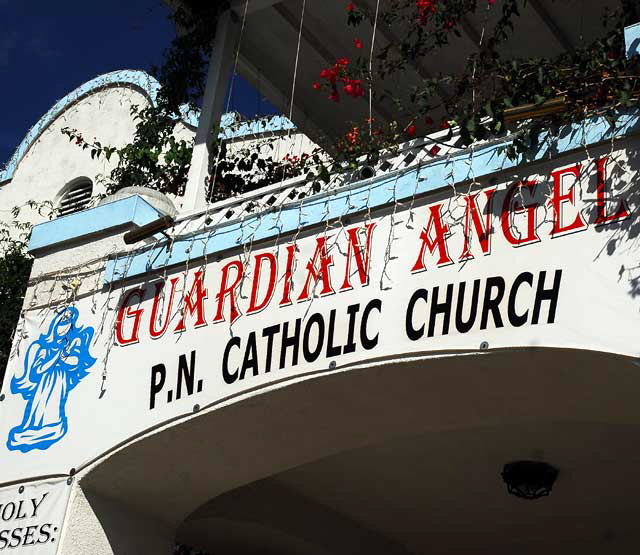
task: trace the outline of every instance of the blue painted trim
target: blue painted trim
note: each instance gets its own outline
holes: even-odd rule
[[[83,97],[101,88],[120,84],[136,86],[145,92],[154,103],[160,86],[155,79],[144,71],[134,70],[121,70],[99,76],[85,83],[54,104],[38,121],[29,131],[21,142],[3,170],[0,174],[0,183],[12,179],[17,166],[30,147],[50,124],[63,112]]]
[[[624,33],[625,39],[626,53],[626,57],[630,58],[635,55],[640,54],[640,23],[638,23],[625,28]]]
[[[129,256],[109,261],[105,270],[105,283],[138,275],[238,247],[247,242],[262,240],[358,212],[364,211],[471,179],[475,179],[531,162],[549,159],[590,144],[621,137],[640,130],[640,118],[638,114],[621,115],[614,130],[604,118],[597,118],[583,124],[574,124],[561,131],[558,136],[542,135],[540,148],[527,156],[511,161],[506,155],[506,148],[511,144],[510,140],[465,151],[450,157],[444,157],[402,174],[388,175],[377,180],[362,182],[350,187],[290,204],[280,211],[259,214],[186,237],[175,239],[169,251],[165,241]]]
[[[145,92],[151,102],[155,103],[160,86],[159,82],[152,76],[141,70],[121,70],[99,76],[85,83],[54,104],[38,121],[29,131],[17,148],[0,173],[0,184],[12,179],[17,166],[32,145],[53,121],[73,104],[89,94],[102,88],[118,85],[136,86]],[[244,122],[236,122],[236,116],[232,113],[222,115],[220,137],[230,139],[260,133],[295,129],[295,125],[289,120],[283,116],[277,116]],[[199,112],[190,109],[188,105],[184,105],[180,108],[182,119],[185,123],[193,127],[198,127]]]
[[[133,224],[141,226],[154,221],[164,214],[156,209],[138,195],[133,196],[107,203],[96,207],[39,224],[33,228],[28,248],[30,252],[54,246],[67,241],[74,240],[128,224]]]

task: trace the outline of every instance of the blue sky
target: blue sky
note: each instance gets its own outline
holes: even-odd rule
[[[30,127],[59,99],[83,83],[102,73],[122,69],[146,69],[161,63],[163,50],[169,45],[174,33],[172,23],[167,19],[168,9],[163,0],[109,0],[102,2],[71,0],[56,3],[49,0],[0,0],[0,168],[11,155]],[[258,100],[257,93],[244,81],[234,83],[233,108],[248,116],[254,115],[257,109],[265,114],[274,111],[269,104]]]

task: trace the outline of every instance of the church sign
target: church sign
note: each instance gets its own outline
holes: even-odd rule
[[[66,479],[54,481],[48,481],[0,488],[0,552],[4,551],[18,555],[55,555],[61,534],[63,521],[69,497],[70,488]]]
[[[216,259],[201,259],[163,270],[162,275],[148,274],[66,304],[25,313],[3,388],[0,459],[6,480],[68,472],[94,460],[124,442],[173,419],[287,384],[379,360],[535,346],[590,349],[638,357],[637,330],[640,323],[638,247],[632,236],[636,225],[635,170],[625,151],[601,148],[597,157],[587,158],[583,153],[533,166],[524,176],[509,175],[467,189],[396,202],[345,221],[334,221],[254,245],[246,244]],[[32,500],[24,500],[23,507],[34,508]],[[32,537],[45,538],[41,528]]]

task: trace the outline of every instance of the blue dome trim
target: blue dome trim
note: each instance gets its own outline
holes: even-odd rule
[[[155,103],[160,86],[159,82],[152,76],[141,70],[119,70],[99,76],[83,84],[54,104],[38,121],[28,132],[4,167],[0,172],[0,185],[11,180],[19,163],[32,145],[54,120],[72,105],[84,97],[100,89],[121,85],[133,86],[141,90],[147,95],[151,102]],[[220,138],[232,139],[249,135],[255,135],[267,132],[271,133],[295,129],[295,125],[284,116],[274,116],[248,121],[241,121],[233,112],[222,115]],[[199,112],[190,109],[188,105],[183,105],[180,110],[183,123],[195,128],[198,124]]]
[[[46,129],[58,116],[82,98],[99,89],[116,85],[125,85],[134,86],[144,91],[153,103],[155,100],[160,86],[157,80],[145,72],[138,70],[121,70],[99,76],[83,84],[55,103],[38,121],[29,131],[18,146],[0,174],[0,184],[12,179],[17,166],[31,146]]]

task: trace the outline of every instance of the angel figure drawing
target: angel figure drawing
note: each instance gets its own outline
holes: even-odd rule
[[[11,392],[22,396],[27,402],[21,424],[11,429],[7,441],[7,447],[11,450],[27,452],[33,449],[45,450],[64,437],[67,432],[66,402],[69,394],[88,373],[88,369],[95,363],[96,359],[91,356],[89,349],[94,333],[94,328],[78,326],[77,322],[79,313],[76,307],[67,307],[57,313],[50,324],[46,334],[42,334],[28,346],[25,356],[23,368],[15,374],[11,381]]]

